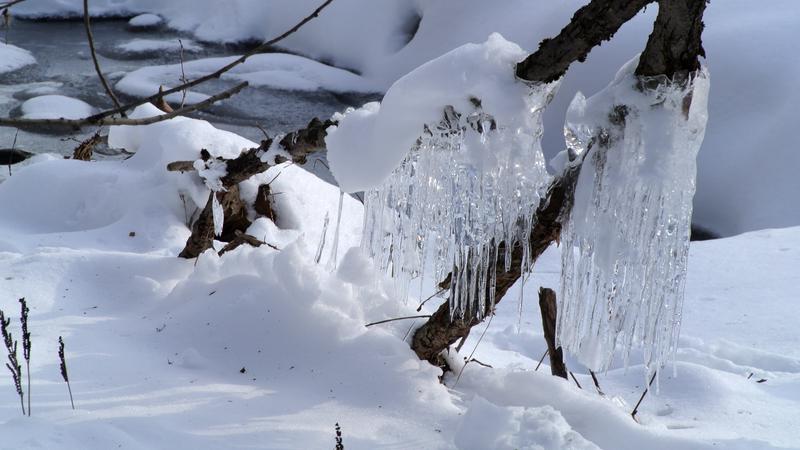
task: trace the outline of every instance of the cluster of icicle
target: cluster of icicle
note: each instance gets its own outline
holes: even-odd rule
[[[703,69],[684,82],[668,82],[664,80],[637,80],[633,73],[634,61],[621,70],[614,82],[589,100],[578,93],[568,112],[565,133],[571,153],[585,157],[578,183],[572,214],[562,233],[562,287],[558,305],[557,336],[559,344],[593,370],[607,370],[617,349],[621,349],[626,367],[632,348],[642,348],[644,364],[651,374],[674,356],[679,334],[689,245],[692,199],[695,191],[696,157],[705,132],[709,83],[708,73]]]
[[[523,126],[510,127],[496,121],[489,111],[482,111],[476,98],[473,111],[458,111],[445,107],[442,122],[426,125],[417,143],[399,167],[377,188],[365,193],[365,220],[362,246],[383,270],[388,270],[398,282],[405,297],[410,280],[431,272],[439,282],[452,272],[449,296],[451,317],[456,318],[481,318],[493,308],[498,257],[510,268],[512,243],[521,244],[525,255],[523,265],[528,261],[529,235],[533,225],[535,211],[550,180],[541,148],[542,113],[557,88],[558,82],[531,87],[527,98],[528,114]]]

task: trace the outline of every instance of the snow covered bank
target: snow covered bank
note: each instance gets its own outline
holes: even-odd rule
[[[13,71],[29,65],[35,64],[36,60],[30,52],[10,44],[0,42],[0,74]]]
[[[468,364],[459,383],[449,375],[447,388],[438,382],[439,371],[418,360],[403,340],[412,323],[402,320],[364,329],[367,322],[418,313],[413,298],[406,304],[390,295],[358,251],[345,251],[360,241],[361,205],[345,196],[341,229],[339,270],[328,270],[333,226],[328,227],[321,265],[314,262],[326,219],[335,220],[340,191],[295,166],[278,166],[240,186],[245,197],[252,196],[259,182],[270,182],[276,205],[276,221],[260,218],[248,231],[278,247],[241,248],[219,257],[209,251],[194,262],[175,258],[189,234],[185,218],[209,193],[197,176],[165,171],[168,161],[194,159],[202,148],[228,158],[254,143],[194,119],[175,119],[143,128],[112,128],[111,142],[138,153],[126,161],[86,162],[42,158],[19,170],[0,185],[0,307],[12,318],[18,310],[17,298],[25,296],[31,308],[33,419],[19,417],[16,394],[6,375],[0,389],[0,421],[8,448],[239,448],[331,448],[335,422],[341,423],[346,449],[403,448],[431,449],[536,448],[674,449],[684,450],[800,448],[797,419],[800,365],[794,322],[800,259],[800,229],[768,231],[692,246],[683,339],[678,355],[679,378],[662,377],[661,395],[648,397],[640,411],[641,426],[629,418],[631,406],[641,393],[642,368],[613,369],[599,378],[607,398],[593,393],[590,379],[575,361],[567,361],[585,389],[533,369],[544,348],[534,287],[557,284],[558,250],[546,253],[525,290],[526,305],[520,333],[514,331],[518,318],[514,303],[502,305],[474,356],[495,369]],[[57,336],[64,336],[77,411],[72,412],[58,369]],[[480,333],[475,333],[463,348],[472,352]],[[422,297],[435,291],[429,278]],[[147,106],[133,117],[156,112]]]
[[[21,110],[25,119],[56,119],[60,118],[71,119],[81,119],[90,116],[95,112],[95,108],[82,100],[60,95],[42,95],[30,99],[26,101],[21,105]]]
[[[222,80],[247,81],[254,87],[260,86],[286,90],[311,91],[322,89],[335,92],[354,92],[369,93],[377,90],[373,84],[358,75],[299,56],[279,53],[253,55],[244,63],[221,76]],[[186,62],[182,69],[180,64],[145,67],[134,71],[124,76],[116,85],[119,90],[127,94],[137,96],[148,96],[158,91],[159,86],[171,87],[180,83],[183,69],[188,79],[200,77],[215,71],[238,58],[234,57],[209,58]],[[207,99],[207,95],[189,91],[186,97],[186,103],[197,103]],[[167,100],[180,102],[183,94],[178,93],[167,96]]]

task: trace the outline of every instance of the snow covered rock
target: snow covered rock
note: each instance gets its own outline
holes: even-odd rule
[[[165,53],[176,54],[180,52],[182,47],[184,52],[191,53],[195,53],[202,50],[203,47],[191,40],[184,39],[180,41],[176,39],[167,40],[165,39],[135,39],[118,44],[114,47],[116,51],[130,55],[140,55],[161,54]]]
[[[0,42],[0,74],[17,70],[26,66],[31,65],[36,63],[36,60],[30,52],[10,44]]]
[[[22,104],[21,108],[24,118],[29,119],[56,119],[60,118],[69,119],[81,119],[90,116],[95,112],[95,108],[82,100],[60,95],[44,95],[29,99]]]
[[[141,14],[132,18],[128,22],[128,28],[133,31],[147,31],[159,28],[164,24],[163,18],[158,15],[149,13]]]
[[[267,87],[275,89],[305,91],[325,90],[342,93],[347,92],[369,93],[378,90],[370,82],[358,75],[299,56],[279,53],[253,55],[245,62],[222,75],[221,79],[238,82],[247,81],[254,87]],[[138,96],[148,96],[158,91],[159,86],[169,87],[177,85],[182,76],[182,69],[188,79],[198,78],[213,72],[237,59],[237,56],[202,59],[186,62],[181,69],[181,64],[143,67],[127,74],[116,85],[117,89],[129,95]],[[197,103],[207,99],[207,95],[195,92],[187,92],[186,104]],[[167,101],[180,102],[182,98],[182,92],[166,96]]]

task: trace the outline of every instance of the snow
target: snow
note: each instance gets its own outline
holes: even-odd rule
[[[634,71],[639,58],[635,58],[623,67],[609,86],[588,99],[578,93],[567,116],[565,128],[566,140],[572,153],[584,158],[574,196],[574,203],[568,223],[562,233],[563,257],[561,288],[558,305],[557,342],[586,366],[596,371],[603,371],[609,366],[618,347],[627,363],[631,347],[643,347],[645,365],[651,372],[660,369],[674,354],[678,340],[691,226],[692,200],[695,191],[696,157],[702,143],[708,116],[709,75],[703,68],[688,82],[678,82],[641,92]],[[607,145],[596,143],[603,134],[607,137]]]
[[[4,42],[0,42],[0,74],[14,71],[29,65],[36,64],[36,60],[30,52],[26,50]]]
[[[144,53],[163,52],[176,53],[180,51],[182,46],[184,52],[192,53],[201,51],[202,47],[193,41],[184,39],[179,42],[177,39],[170,40],[152,39],[134,39],[117,45],[116,49],[125,53],[137,54],[138,53]]]
[[[374,92],[375,88],[368,81],[353,73],[326,65],[300,56],[276,53],[254,55],[244,63],[222,75],[221,79],[238,82],[247,81],[254,87],[267,87],[284,90],[311,91],[323,89],[335,92]],[[170,87],[180,84],[182,71],[180,63],[171,65],[143,67],[127,74],[116,84],[116,88],[130,96],[148,96],[158,91],[159,86]],[[209,58],[184,62],[183,70],[187,79],[198,78],[213,72],[237,59],[237,56]],[[208,98],[207,95],[195,92],[188,92],[186,98],[188,104],[198,103]],[[168,101],[180,102],[182,98],[181,92],[166,97]]]
[[[147,14],[141,14],[134,17],[129,20],[128,23],[129,28],[138,29],[145,29],[157,27],[163,24],[164,20],[160,16],[153,14],[145,13]]]
[[[253,200],[260,183],[271,182],[276,219],[259,218],[248,231],[280,249],[242,247],[219,257],[209,251],[193,262],[176,258],[188,235],[186,211],[205,204],[209,191],[197,174],[166,172],[167,162],[196,159],[201,148],[227,159],[256,144],[192,118],[177,118],[146,127],[112,127],[110,143],[137,153],[125,161],[82,162],[41,155],[0,184],[0,284],[3,290],[0,307],[14,318],[22,295],[29,301],[32,338],[32,418],[20,418],[13,386],[0,385],[0,421],[8,448],[266,448],[331,448],[336,421],[342,426],[345,448],[573,448],[702,450],[715,448],[748,449],[799,448],[800,356],[795,328],[796,287],[800,280],[800,228],[766,231],[691,245],[683,330],[677,357],[678,378],[662,373],[659,393],[648,394],[635,423],[628,414],[641,393],[644,367],[616,364],[598,378],[607,397],[596,395],[586,370],[569,357],[566,362],[585,389],[549,375],[547,365],[532,371],[545,348],[533,286],[558,284],[559,252],[556,247],[543,254],[525,290],[526,307],[519,333],[517,308],[502,304],[473,356],[493,368],[467,363],[457,384],[452,373],[440,384],[440,371],[417,359],[403,339],[412,322],[402,320],[364,329],[364,323],[416,313],[416,301],[397,298],[357,247],[361,238],[363,207],[347,195],[343,197],[337,269],[330,271],[331,244],[325,246],[320,264],[313,262],[325,215],[336,221],[341,191],[295,165],[280,165],[240,185],[243,198]],[[71,411],[56,354],[58,336],[63,336],[77,411]],[[481,334],[474,332],[463,348],[471,353]],[[133,118],[159,113],[151,106],[142,106]],[[421,299],[436,290],[428,276]],[[519,285],[508,296],[519,295]]]
[[[71,119],[79,119],[87,117],[95,113],[95,108],[81,100],[61,95],[42,95],[26,100],[21,106],[21,110],[24,118],[31,119],[56,119],[60,118]]]
[[[339,184],[346,192],[355,192],[377,187],[400,164],[422,134],[424,125],[433,126],[442,120],[444,108],[449,105],[458,113],[466,114],[477,109],[473,101],[480,102],[482,110],[488,113],[503,127],[531,132],[528,115],[537,105],[529,103],[530,89],[526,84],[515,81],[513,66],[527,55],[517,44],[505,40],[500,34],[494,34],[483,44],[467,44],[423,65],[394,83],[386,93],[380,105],[368,104],[363,111],[352,111],[339,118],[344,132],[340,135],[336,128],[329,129],[326,141],[331,169]],[[465,151],[466,162],[479,168],[493,165],[490,153],[477,146],[475,151]]]

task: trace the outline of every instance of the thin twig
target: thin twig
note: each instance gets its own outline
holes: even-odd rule
[[[582,389],[582,387],[575,376],[573,372],[569,371],[569,373],[572,378],[576,384],[579,389]]]
[[[543,361],[548,354],[549,353],[549,349],[546,349],[539,361],[535,369],[535,371],[539,371],[538,370],[543,362]]]
[[[11,152],[9,152],[8,161],[8,169],[9,177],[13,176],[12,175],[12,170],[11,166],[12,166],[13,151],[15,150],[19,131],[18,128],[15,132],[13,143],[12,142]]]
[[[594,371],[589,370],[589,372],[593,380],[593,382],[599,395],[604,396],[606,396],[605,395],[601,388],[599,384],[599,382]]]
[[[641,396],[631,413],[631,417],[638,423],[636,416],[638,409],[645,397],[656,378],[657,374],[657,371],[654,371],[653,375],[650,381]]]
[[[423,301],[420,304],[416,310],[418,312],[422,310],[423,305],[433,298],[444,292],[447,288],[443,288],[431,295]]]
[[[49,126],[80,127],[81,125],[94,124],[101,126],[130,125],[128,126],[147,125],[171,119],[209,106],[218,101],[226,99],[236,94],[249,85],[247,81],[211,97],[202,102],[184,107],[169,113],[140,119],[118,118],[103,118],[96,122],[93,122],[86,119],[10,119],[0,118],[0,126]]]
[[[111,88],[100,67],[96,53],[93,34],[91,28],[90,18],[88,6],[88,0],[83,0],[83,5],[84,25],[95,70],[106,92],[111,99],[114,105],[118,110],[121,106],[118,99]],[[125,111],[119,111],[125,118]]]
[[[489,328],[494,316],[494,311],[487,322],[487,325],[483,331],[472,351],[467,359],[467,362],[473,359],[473,356]],[[465,363],[460,370],[456,380],[453,387],[457,386],[457,385],[466,367],[467,363]]]
[[[14,5],[22,2],[26,0],[14,0],[0,5],[0,9],[6,9]]]
[[[429,315],[417,315],[413,316],[410,316],[394,318],[379,321],[366,324],[365,327],[368,327],[376,325],[395,321],[411,319],[424,318],[428,318],[431,316]]]
[[[179,53],[181,72],[181,80],[180,78],[181,83],[185,83],[189,80],[186,77],[184,67],[184,47],[181,39],[178,40],[180,47],[180,53]],[[182,97],[180,105],[180,109],[184,107],[187,94],[187,89],[183,89],[182,93]]]

